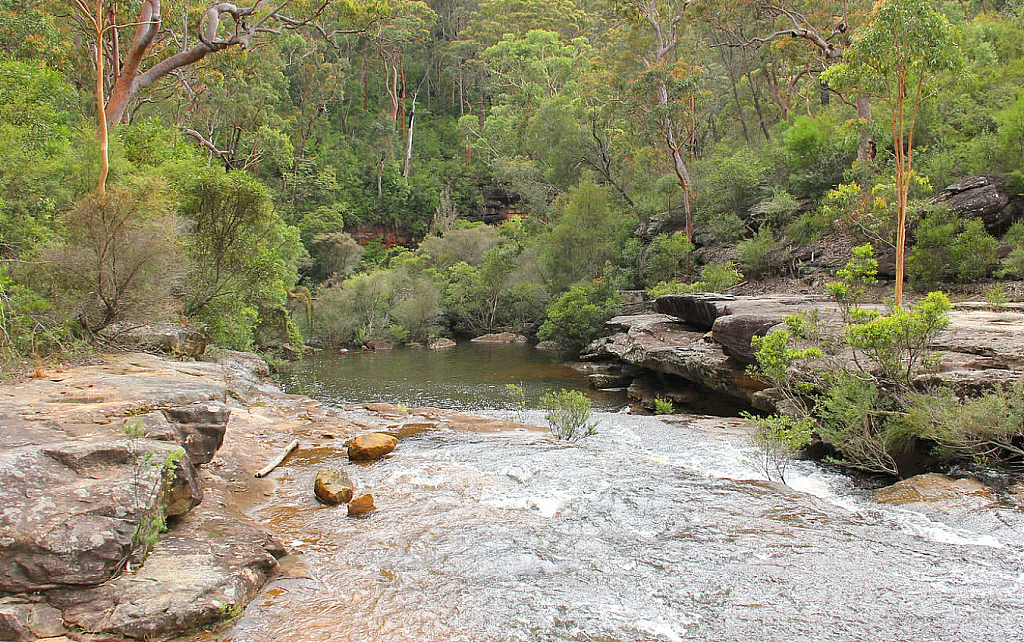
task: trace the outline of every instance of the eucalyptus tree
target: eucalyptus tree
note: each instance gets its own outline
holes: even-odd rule
[[[914,131],[922,104],[934,95],[943,84],[958,80],[965,68],[965,61],[956,30],[946,17],[932,9],[926,0],[887,0],[875,6],[866,26],[856,33],[842,64],[831,67],[824,74],[824,80],[837,89],[851,89],[877,98],[889,107],[897,202],[896,223],[896,273],[895,306],[902,306],[906,237],[906,228],[909,192],[913,175]]]

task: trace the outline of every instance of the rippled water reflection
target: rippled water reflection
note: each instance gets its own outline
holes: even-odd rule
[[[837,476],[801,462],[792,483],[811,494],[767,484],[745,463],[745,446],[727,419],[666,423],[654,418],[602,413],[599,435],[574,446],[552,441],[543,430],[480,434],[439,429],[404,439],[390,458],[368,465],[348,465],[339,447],[301,451],[277,472],[279,491],[257,514],[299,558],[300,566],[268,587],[225,638],[234,641],[304,640],[361,641],[602,641],[699,640],[714,641],[877,640],[971,642],[1022,639],[1024,596],[1023,550],[1019,514],[1004,511],[967,528],[876,505]],[[344,465],[361,489],[374,492],[380,511],[364,519],[346,519],[343,510],[317,505],[310,488],[318,465]]]
[[[304,360],[285,365],[279,377],[286,390],[309,395],[326,402],[339,404],[383,401],[415,407],[428,406],[460,410],[511,409],[513,405],[505,385],[511,383],[523,385],[528,404],[535,406],[545,392],[559,388],[586,390],[597,408],[609,409],[621,407],[627,400],[624,392],[613,393],[590,390],[585,376],[560,362],[555,354],[541,351],[524,344],[478,344],[466,342],[452,348],[438,350],[414,349],[336,354],[325,351]]]

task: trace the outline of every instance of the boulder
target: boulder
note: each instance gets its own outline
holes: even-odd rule
[[[971,176],[960,179],[947,187],[933,200],[937,202],[945,202],[952,211],[962,218],[980,218],[989,231],[998,232],[1020,217],[1024,207],[1024,200],[1018,195],[1012,195],[1007,192],[996,178],[984,176]]]
[[[206,511],[201,508],[187,516],[181,524],[162,536],[142,567],[95,588],[74,590],[60,589],[48,592],[47,599],[61,611],[66,627],[77,632],[99,634],[100,639],[121,639],[125,637],[141,640],[176,638],[194,632],[198,632],[241,614],[245,606],[279,568],[277,559],[285,555],[285,549],[271,537],[246,520]]]
[[[9,449],[0,454],[0,584],[0,591],[18,592],[58,586],[92,586],[108,580],[120,570],[139,544],[137,530],[144,521],[155,519],[165,509],[168,515],[181,515],[198,505],[203,495],[191,462],[177,445],[143,439],[128,443],[124,440],[77,441]]]
[[[354,485],[348,475],[343,470],[332,468],[318,470],[315,478],[314,493],[319,500],[327,504],[335,505],[352,501]]]
[[[675,375],[710,390],[724,394],[749,404],[752,394],[766,387],[746,374],[745,364],[731,358],[723,352],[722,347],[705,340],[704,332],[690,330],[687,325],[665,315],[645,315],[634,321],[618,316],[608,323],[613,328],[628,328],[628,330],[592,342],[581,357],[586,360],[601,360],[613,358],[632,366],[662,374]]]
[[[429,344],[429,349],[443,349],[455,347],[457,345],[455,341],[451,339],[447,338],[439,338]]]
[[[556,341],[550,340],[545,341],[540,341],[535,347],[538,351],[558,352],[562,349]]]
[[[736,314],[719,317],[714,321],[712,328],[712,338],[721,346],[726,354],[745,363],[756,363],[756,350],[750,345],[754,336],[764,336],[773,327],[779,324],[779,318],[770,315],[746,313],[748,314]]]
[[[394,436],[383,433],[368,433],[354,438],[348,445],[348,455],[351,460],[358,461],[371,461],[387,455],[396,448],[398,441]]]
[[[594,373],[587,376],[591,387],[598,389],[621,388],[630,386],[634,378],[629,375],[605,373]]]
[[[370,512],[376,510],[376,508],[372,494],[365,494],[351,500],[348,504],[348,516],[353,517],[362,515]]]
[[[173,356],[197,359],[203,355],[210,341],[210,337],[206,332],[193,328],[170,324],[153,324],[134,327],[129,327],[122,324],[116,324],[104,332],[114,340],[124,343],[141,350],[159,351]]]
[[[942,512],[989,505],[994,502],[992,491],[988,486],[973,478],[963,478],[957,479],[937,473],[929,473],[915,476],[879,490],[874,494],[878,502],[896,505],[915,504],[926,510]]]
[[[471,339],[471,342],[480,343],[523,343],[527,342],[527,338],[522,335],[510,332],[495,333],[487,334]]]
[[[379,340],[372,339],[364,341],[363,346],[365,350],[374,351],[382,351],[391,350],[393,347],[390,342]]]
[[[186,406],[180,406],[164,409],[163,413],[175,434],[176,440],[185,450],[192,462],[197,465],[208,463],[223,443],[231,409],[222,402],[195,402]]]

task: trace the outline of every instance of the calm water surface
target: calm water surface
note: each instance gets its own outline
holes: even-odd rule
[[[626,394],[590,390],[586,376],[558,361],[557,355],[522,344],[481,344],[467,342],[442,350],[410,349],[383,351],[356,351],[345,354],[323,351],[310,358],[285,365],[279,377],[286,391],[306,394],[326,402],[340,405],[373,401],[382,401],[414,407],[428,406],[464,410],[512,409],[513,405],[506,384],[523,385],[528,405],[534,407],[545,392],[563,388],[584,390],[591,396],[595,408],[618,409],[627,402]]]

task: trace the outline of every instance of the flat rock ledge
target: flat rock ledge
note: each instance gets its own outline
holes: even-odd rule
[[[244,514],[243,509],[272,484],[251,477],[280,433],[282,439],[304,421],[297,418],[311,400],[284,395],[259,378],[267,366],[255,355],[228,352],[220,363],[181,362],[142,353],[105,356],[98,363],[0,387],[0,587],[0,640],[21,641],[65,637],[70,640],[168,639],[196,632],[236,616],[278,570],[285,548]],[[256,394],[266,396],[255,413],[240,401]]]
[[[591,343],[581,357],[584,361],[616,363],[628,372],[631,367],[659,375],[672,375],[692,384],[695,388],[720,394],[761,410],[775,411],[774,397],[764,385],[746,374],[747,367],[756,361],[750,340],[781,326],[787,316],[816,309],[823,324],[841,324],[841,314],[834,304],[823,297],[803,295],[776,295],[757,297],[703,293],[666,295],[654,300],[655,313],[615,317],[607,323],[610,334]],[[942,365],[938,372],[920,376],[921,384],[948,383],[959,392],[973,394],[996,387],[1006,386],[1019,378],[1024,370],[1024,311],[1016,306],[994,311],[979,303],[956,304],[950,314],[951,325],[936,338],[931,347],[942,355]]]

